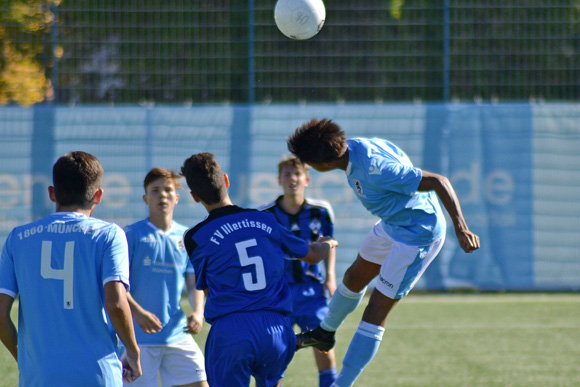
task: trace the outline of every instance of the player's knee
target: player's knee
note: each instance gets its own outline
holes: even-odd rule
[[[376,275],[373,270],[367,270],[371,268],[365,268],[365,266],[358,264],[356,262],[348,268],[345,272],[343,279],[343,284],[351,291],[357,293],[363,290],[368,284]]]

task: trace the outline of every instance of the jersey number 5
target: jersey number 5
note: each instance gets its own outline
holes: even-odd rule
[[[242,276],[245,289],[249,291],[255,291],[263,289],[266,287],[266,280],[262,256],[248,256],[247,248],[257,246],[257,243],[255,239],[251,239],[245,241],[239,242],[235,244],[240,262],[243,267],[251,265],[255,265],[256,275],[256,280],[254,283],[252,273],[243,273]]]
[[[42,241],[41,262],[41,276],[45,279],[53,279],[62,280],[64,288],[63,294],[64,302],[64,309],[73,309],[74,305],[73,300],[73,287],[74,241],[66,242],[65,248],[64,265],[63,269],[54,269],[51,265],[52,245],[52,241]]]

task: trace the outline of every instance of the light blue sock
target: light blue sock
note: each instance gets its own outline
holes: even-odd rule
[[[320,325],[325,331],[336,331],[349,314],[355,310],[361,302],[366,290],[366,287],[361,291],[357,293],[350,290],[342,283],[341,283],[333,295],[329,304],[329,311]]]
[[[339,375],[331,387],[349,387],[353,385],[355,381],[375,355],[380,345],[383,335],[385,329],[383,327],[370,324],[366,322],[362,321],[359,326],[350,344],[343,360],[343,365]]]
[[[319,372],[319,387],[328,387],[335,381],[336,377],[337,377],[336,368],[332,368],[320,371]]]

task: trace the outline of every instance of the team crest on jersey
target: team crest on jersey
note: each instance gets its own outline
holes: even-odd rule
[[[309,227],[314,234],[319,234],[319,232],[321,228],[321,224],[319,220],[318,219],[314,219],[310,221]]]
[[[185,249],[184,243],[182,238],[180,237],[172,237],[172,238],[175,243],[177,249],[181,251],[184,251]]]
[[[147,255],[143,261],[143,265],[146,266],[150,266],[152,264],[152,260]]]

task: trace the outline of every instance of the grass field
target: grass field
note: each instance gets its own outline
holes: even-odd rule
[[[544,386],[580,386],[580,294],[535,294],[411,294],[400,303],[388,319],[386,333],[377,355],[358,380],[356,385],[370,387],[397,386]],[[318,387],[318,381],[311,350],[300,350],[288,368],[284,386],[289,387]],[[338,331],[336,351],[339,369],[348,344],[357,326],[367,300],[347,319]],[[0,351],[0,386],[17,386],[17,365],[3,347]],[[198,343],[203,347],[209,325],[205,324],[204,332],[197,336]]]

